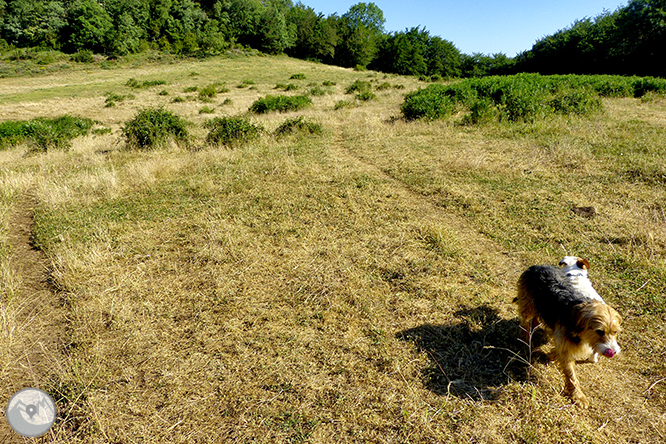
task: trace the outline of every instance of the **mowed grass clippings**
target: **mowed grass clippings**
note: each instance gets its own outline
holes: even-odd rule
[[[313,98],[313,106],[297,114],[322,125],[321,135],[275,139],[273,131],[295,115],[267,114],[256,118],[268,131],[234,151],[204,144],[194,151],[172,147],[148,152],[126,151],[118,144],[119,132],[75,140],[70,151],[23,157],[19,148],[3,154],[3,190],[8,210],[17,195],[30,187],[39,199],[34,242],[52,261],[51,279],[69,314],[67,363],[48,377],[67,414],[54,428],[54,442],[631,442],[660,442],[666,431],[663,414],[666,386],[663,382],[664,316],[660,293],[664,280],[662,149],[666,107],[663,100],[605,99],[605,114],[585,119],[554,118],[534,124],[458,125],[459,115],[438,124],[397,120],[405,92],[417,89],[414,79],[400,78],[406,91],[382,91],[357,107],[334,110],[354,81],[385,82],[383,76],[285,59],[260,57],[168,65],[159,75],[176,94],[191,85],[221,82],[232,85],[252,78],[253,88],[231,88],[228,115],[238,115],[295,72],[303,72],[312,83],[335,83],[333,94]],[[518,339],[518,322],[511,302],[519,272],[533,263],[555,263],[566,254],[583,255],[592,261],[591,276],[599,293],[624,316],[623,353],[611,360],[576,367],[592,406],[588,412],[574,407],[562,394],[562,375],[545,357],[548,346],[529,355]],[[104,109],[104,96],[91,105],[102,125],[117,128],[143,106],[162,106],[160,95],[137,89],[135,103]],[[199,102],[163,105],[194,124],[207,120],[198,115]],[[12,341],[5,340],[3,350],[14,350],[29,333],[14,327]],[[570,211],[573,206],[595,206],[598,216],[588,220]],[[130,69],[118,72],[117,85],[142,76]],[[17,359],[3,366],[3,379],[16,377]],[[4,114],[22,103],[18,97],[0,109]],[[11,311],[3,304],[3,318],[11,320]],[[32,108],[18,108],[30,119]],[[269,63],[285,69],[262,69]]]

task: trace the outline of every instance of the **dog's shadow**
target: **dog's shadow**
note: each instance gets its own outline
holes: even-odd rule
[[[517,320],[508,320],[500,318],[497,309],[484,305],[479,307],[462,309],[454,313],[459,322],[448,325],[423,325],[398,333],[398,339],[414,342],[419,349],[427,353],[431,361],[423,373],[424,383],[428,389],[440,395],[449,395],[471,398],[475,400],[494,399],[500,388],[511,381],[524,381],[529,379],[530,365],[547,359],[543,353],[533,351],[530,357],[527,346],[520,341],[521,331]],[[533,339],[533,349],[546,341],[540,329]]]

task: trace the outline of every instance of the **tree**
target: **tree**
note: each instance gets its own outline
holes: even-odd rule
[[[296,29],[295,25],[288,23],[286,19],[286,14],[291,4],[291,1],[269,0],[262,14],[261,14],[257,28],[258,49],[268,53],[275,54],[281,53],[286,49],[292,46],[296,39]]]
[[[436,36],[430,38],[426,50],[426,59],[428,66],[428,73],[430,76],[439,75],[445,78],[459,77],[461,74],[461,55],[459,51],[452,42],[448,41]]]
[[[16,46],[39,46],[55,48],[60,47],[60,34],[62,29],[66,24],[66,11],[61,1],[44,1],[14,0],[7,3],[3,1],[0,7],[1,15],[0,22],[2,37]]]
[[[340,65],[353,67],[357,66],[366,67],[372,62],[380,42],[383,37],[383,26],[385,21],[381,9],[373,3],[359,3],[352,6],[348,12],[339,20],[339,34],[342,38],[340,46],[336,51],[336,59]]]
[[[100,52],[104,51],[111,31],[113,26],[111,19],[105,9],[98,3],[94,0],[75,0],[68,9],[67,42],[71,49],[78,50],[90,50]]]
[[[150,17],[150,5],[148,0],[106,0],[106,9],[114,25],[109,45],[110,53],[123,55],[140,51],[141,46],[141,42],[148,38],[147,29]]]
[[[299,2],[288,11],[287,16],[287,21],[295,26],[295,37],[294,44],[287,51],[288,55],[304,59],[315,59],[325,61],[331,61],[335,54],[335,49],[337,42],[337,34],[333,25],[331,25],[329,20],[324,19],[323,14],[318,14],[310,7],[308,7]]]

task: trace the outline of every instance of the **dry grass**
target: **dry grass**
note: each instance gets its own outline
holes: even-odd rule
[[[0,106],[0,119],[71,113],[96,119],[115,133],[76,140],[70,150],[23,157],[24,147],[1,154],[2,254],[2,403],[22,381],[21,354],[32,346],[16,312],[16,279],[6,241],[11,210],[29,189],[38,197],[35,241],[49,257],[54,294],[66,308],[66,352],[53,355],[54,366],[38,381],[59,400],[60,417],[48,442],[532,442],[597,443],[662,442],[666,434],[664,364],[664,244],[664,101],[610,100],[605,114],[589,120],[553,120],[532,125],[459,126],[455,122],[409,123],[396,119],[404,92],[417,88],[416,80],[347,70],[281,58],[257,57],[110,70],[97,76],[75,71],[67,83],[80,85],[75,98],[53,77],[31,79],[31,88],[22,88],[22,79],[0,79],[6,104]],[[566,253],[589,257],[596,289],[625,317],[619,358],[577,368],[593,406],[587,412],[574,407],[562,394],[561,374],[545,360],[546,344],[527,367],[512,300],[517,276],[528,264],[557,262]],[[269,130],[256,142],[234,151],[197,145],[194,152],[175,148],[145,153],[123,150],[117,129],[144,105],[162,105],[198,125],[204,121],[196,93],[183,93],[185,87],[223,82],[230,90],[215,97],[216,114],[243,114],[255,99],[273,93],[277,83],[299,83],[298,95],[325,81],[335,82],[331,94],[313,97],[314,107],[302,112],[255,117]],[[402,84],[406,89],[376,91],[377,99],[333,111],[355,79]],[[322,124],[324,135],[274,139],[269,132],[297,114]],[[135,98],[106,109],[104,91],[125,92],[127,79],[166,79],[167,86],[134,91]],[[594,205],[600,215],[586,220],[570,211],[575,205]],[[48,99],[39,100],[39,86],[48,87]],[[293,73],[305,73],[306,80],[289,80]],[[206,133],[196,125],[193,130],[201,141]],[[173,104],[174,95],[193,98]],[[238,89],[245,79],[255,83]]]

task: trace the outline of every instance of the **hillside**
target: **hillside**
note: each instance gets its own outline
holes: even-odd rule
[[[278,56],[234,56],[201,61],[175,60],[162,64],[143,59],[105,69],[94,66],[54,74],[0,79],[0,122],[71,116],[95,120],[91,134],[73,139],[70,147],[41,149],[30,139],[0,151],[0,273],[0,405],[24,385],[45,388],[57,402],[60,416],[46,442],[80,443],[181,442],[403,442],[659,443],[666,437],[665,318],[663,289],[666,285],[665,177],[666,101],[662,95],[600,99],[602,110],[585,117],[553,115],[538,121],[497,121],[467,125],[461,111],[434,121],[403,120],[400,109],[406,94],[428,85],[413,78],[358,71]],[[579,364],[576,370],[592,405],[587,411],[574,407],[564,395],[561,373],[547,360],[548,344],[529,352],[522,343],[513,301],[518,274],[534,263],[557,263],[566,254],[589,258],[595,288],[624,318],[620,355],[594,364]],[[190,142],[149,150],[127,149],[121,131],[139,110],[162,107],[189,121]],[[208,144],[206,122],[215,117],[242,115],[264,129],[257,139],[232,148]],[[258,98],[307,95],[313,104],[297,112],[253,114],[247,111]],[[275,130],[300,117],[322,129],[281,135]],[[0,442],[20,442],[0,420]],[[597,216],[584,217],[572,209],[593,206]]]

